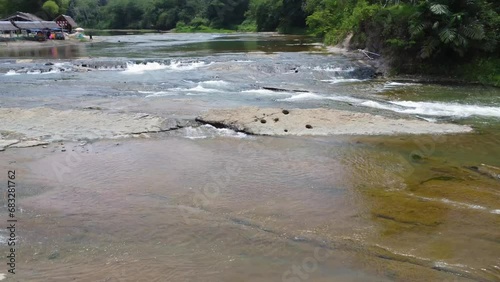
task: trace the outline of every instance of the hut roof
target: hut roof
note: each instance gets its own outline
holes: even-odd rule
[[[61,20],[63,19],[67,21],[71,27],[78,27],[78,25],[72,17],[62,14],[61,15],[57,17],[57,18],[53,20],[56,21]]]
[[[13,25],[12,24],[11,22],[7,21],[0,21],[0,31],[13,31],[19,29]]]
[[[17,21],[43,21],[42,19],[32,14],[28,13],[20,12],[19,11],[15,13],[2,20],[3,21],[8,21],[12,20]]]
[[[29,22],[21,21],[17,21],[12,23],[16,26],[21,29],[57,29],[61,28],[57,24],[57,23],[50,21],[35,21]]]

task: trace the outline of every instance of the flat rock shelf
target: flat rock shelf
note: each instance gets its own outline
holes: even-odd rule
[[[0,111],[0,119],[2,123],[0,127],[0,152],[8,147],[30,147],[49,144],[48,142],[67,140],[77,141],[78,140],[109,139],[113,138],[126,137],[133,134],[150,133],[165,131],[172,129],[176,129],[178,126],[176,122],[147,114],[131,114],[111,113],[95,110],[66,110],[62,111],[46,108],[34,108],[30,109],[12,108],[2,108]]]
[[[269,108],[244,107],[232,109],[216,109],[210,110],[198,117],[197,121],[219,127],[223,127],[255,135],[295,135],[299,136],[306,135],[383,135],[406,134],[436,134],[472,132],[472,128],[468,126],[452,124],[434,123],[421,120],[401,119],[393,119],[377,115],[337,110],[317,108],[311,109],[287,109]]]

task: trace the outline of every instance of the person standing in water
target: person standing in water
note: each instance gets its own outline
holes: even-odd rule
[[[92,42],[93,38],[92,35],[93,34],[89,33],[89,38]]]

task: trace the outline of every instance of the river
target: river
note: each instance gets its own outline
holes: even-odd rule
[[[231,130],[193,124],[177,130],[116,139],[64,140],[32,148],[9,148],[0,154],[0,181],[7,184],[7,170],[17,171],[18,238],[16,275],[8,274],[6,263],[0,271],[8,276],[6,281],[388,281],[500,281],[500,89],[485,86],[414,83],[370,77],[363,72],[365,65],[355,59],[330,52],[314,38],[271,34],[131,34],[94,36],[95,42],[76,45],[40,47],[0,48],[0,107],[30,109],[43,107],[61,111],[89,109],[109,113],[146,114],[189,121],[208,109],[248,106],[284,108],[324,108],[363,112],[398,118],[417,118],[431,122],[446,122],[472,126],[473,133],[434,135],[359,136],[253,136]],[[1,229],[1,253],[8,253],[8,230]],[[5,225],[9,216],[5,196],[0,218]],[[272,91],[262,87],[282,88],[288,91]],[[5,132],[0,122],[1,136],[17,132]]]

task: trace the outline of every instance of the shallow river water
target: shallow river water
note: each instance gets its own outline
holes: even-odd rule
[[[8,274],[5,262],[0,270],[11,281],[398,281],[500,281],[500,99],[500,89],[481,86],[427,84],[371,79],[364,74],[362,62],[332,53],[312,38],[271,34],[131,34],[110,36],[94,36],[94,43],[54,47],[0,48],[0,108],[25,108],[46,107],[60,110],[89,109],[117,113],[147,113],[169,118],[192,119],[208,109],[247,106],[294,108],[328,108],[470,125],[475,129],[473,133],[445,135],[280,137],[247,135],[209,126],[193,126],[140,138],[96,140],[83,145],[77,140],[66,140],[40,147],[7,150],[0,153],[0,183],[7,183],[7,171],[16,169],[18,217],[16,275]],[[0,231],[2,254],[9,252],[7,229]],[[8,217],[7,202],[4,197],[0,220],[6,225]],[[288,91],[269,91],[262,87],[284,88]]]

